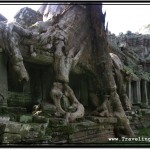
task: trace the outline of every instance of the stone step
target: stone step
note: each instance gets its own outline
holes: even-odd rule
[[[45,131],[46,131],[47,124],[29,123],[31,124],[17,122],[9,121],[5,122],[0,122],[0,143],[8,144],[17,143],[30,143],[31,141],[34,142],[41,140],[42,140],[45,135]]]
[[[101,117],[91,116],[87,116],[86,119],[90,120],[97,123],[110,123],[114,124],[117,123],[117,118],[113,117]]]

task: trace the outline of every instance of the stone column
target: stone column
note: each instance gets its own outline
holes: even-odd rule
[[[136,82],[137,86],[137,101],[140,105],[141,101],[141,95],[140,84],[140,80]]]
[[[150,91],[149,93],[150,89],[150,82],[147,82],[147,89],[148,101],[149,106],[150,104]]]
[[[135,101],[137,101],[136,88],[136,83],[137,82],[133,81],[131,83],[131,93],[132,97],[131,95],[132,99],[132,103],[134,104],[138,103]]]
[[[141,103],[141,99],[140,88],[140,80],[136,80],[138,81],[132,81],[131,86],[131,92],[132,102],[135,104],[140,104]]]
[[[142,103],[143,103],[147,105],[148,105],[148,101],[147,90],[147,81],[143,80],[142,79],[141,85],[142,83],[141,88],[141,95]]]
[[[4,55],[2,50],[0,47],[0,105],[2,106],[6,106],[7,104],[7,93],[8,89],[7,76],[7,67],[6,63],[4,59]]]
[[[133,101],[132,101],[131,88],[131,82],[129,81],[127,85],[127,93],[128,97],[132,104]]]

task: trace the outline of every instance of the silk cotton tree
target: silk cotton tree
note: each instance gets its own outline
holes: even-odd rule
[[[55,75],[55,79],[52,86],[50,93],[51,98],[54,102],[57,111],[56,116],[62,117],[66,118],[67,122],[72,122],[79,118],[84,118],[86,109],[82,103],[82,99],[78,100],[74,92],[70,86],[70,73],[74,71],[74,74],[81,74],[85,75],[88,81],[89,101],[95,105],[95,111],[97,111],[96,115],[102,117],[111,117],[113,116],[118,118],[118,124],[116,127],[118,132],[120,131],[120,127],[124,126],[123,133],[129,136],[135,136],[131,128],[128,120],[126,116],[119,96],[117,92],[117,86],[113,75],[112,68],[113,64],[111,58],[109,54],[109,47],[107,39],[107,34],[108,30],[107,27],[105,28],[105,14],[102,13],[102,4],[98,2],[96,3],[93,2],[91,5],[81,3],[77,5],[73,4],[67,5],[44,5],[38,10],[43,14],[51,14],[52,18],[44,22],[38,22],[35,26],[29,27],[25,29],[19,26],[14,24],[7,26],[7,30],[5,30],[5,23],[3,29],[7,33],[9,32],[10,34],[4,34],[4,38],[2,43],[6,42],[9,35],[11,40],[9,48],[5,48],[13,66],[19,63],[19,64],[15,70],[18,74],[21,80],[24,79],[28,81],[29,79],[27,71],[23,65],[23,58],[21,54],[19,44],[29,45],[31,52],[33,46],[37,49],[48,47],[53,50],[52,66],[54,70]],[[66,100],[72,103],[67,109],[68,111],[64,110],[61,105],[61,101],[65,100]],[[46,8],[48,7],[47,13],[44,13]],[[21,37],[24,39],[20,41]],[[36,57],[36,54],[33,56]],[[20,67],[20,63],[22,67]]]

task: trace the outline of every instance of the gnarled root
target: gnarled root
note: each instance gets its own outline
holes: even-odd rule
[[[5,32],[3,36],[4,36],[4,40],[5,46],[4,48],[8,54],[13,68],[14,70],[17,74],[20,82],[23,81],[27,81],[29,80],[29,76],[26,69],[25,68],[24,64],[23,63],[23,58],[20,50],[19,47],[20,42],[22,38],[20,37],[23,37],[30,38],[30,37],[32,34],[33,33],[27,30],[22,28],[22,27],[15,23],[7,23],[9,24],[5,25]]]
[[[20,53],[19,49],[16,48],[16,52],[14,52],[19,54],[14,54],[14,56],[10,58],[13,68],[16,73],[18,77],[18,79],[21,83],[21,81],[25,81],[28,82],[29,80],[29,76],[23,62],[23,59]]]
[[[93,115],[104,117],[108,117],[112,116],[110,108],[109,97],[109,95],[105,95],[104,98],[104,102],[103,102],[101,106],[100,104],[100,106],[96,108],[96,110],[92,112],[92,116]]]
[[[50,94],[52,99],[53,99],[55,106],[56,106],[57,114],[64,115],[65,113],[66,112],[62,109],[61,104],[60,102],[63,96],[63,92],[61,91],[63,91],[63,87],[62,83],[55,82],[54,84],[53,82],[53,87]]]
[[[115,132],[117,137],[127,136],[128,137],[134,137],[135,136],[133,131],[132,130],[130,126],[129,121],[126,117],[121,117],[118,115],[116,116],[118,120],[118,124],[115,128]]]
[[[132,105],[130,101],[129,100],[128,96],[125,94],[127,93],[123,94],[120,96],[120,100],[121,99],[123,100],[121,101],[124,109],[126,111],[127,110],[131,110]]]
[[[112,100],[111,105],[112,105],[113,113],[114,117],[117,117],[118,121],[118,123],[116,127],[117,131],[118,129],[117,134],[118,132],[121,136],[122,134],[129,137],[134,137],[134,133],[131,128],[130,125],[129,121],[126,116],[121,103],[119,99],[119,95],[117,94],[115,90],[111,92],[111,96]],[[118,136],[119,138],[119,135]]]
[[[18,63],[13,64],[13,68],[16,73],[18,77],[20,82],[23,81],[27,81],[25,82],[29,81],[29,76],[25,67],[23,63],[23,61],[19,61],[21,62],[16,62]]]
[[[76,119],[79,118],[83,118],[84,116],[84,108],[82,104],[80,103],[78,103],[77,106],[77,111],[73,113],[67,112],[66,115],[66,121],[68,122],[72,122]]]
[[[72,90],[67,84],[64,84],[56,82],[54,84],[53,82],[53,87],[50,94],[51,94],[51,97],[53,100],[57,110],[57,115],[63,115],[65,116],[67,121],[70,122],[71,122],[78,118],[82,118],[84,115],[84,108],[83,106],[76,98],[73,91]],[[76,111],[75,112],[71,112],[63,110],[61,104],[61,100],[63,100],[63,97],[67,97],[72,103],[73,104],[69,107],[76,107]],[[69,108],[68,109],[69,111]]]

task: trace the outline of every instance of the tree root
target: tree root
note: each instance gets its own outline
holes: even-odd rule
[[[28,82],[29,80],[29,76],[25,67],[22,61],[20,62],[19,62],[15,64],[13,64],[13,68],[17,75],[19,79],[19,82],[24,81]]]
[[[67,121],[70,122],[71,122],[78,118],[82,118],[84,115],[84,108],[82,104],[77,100],[72,89],[66,84],[58,83],[60,82],[55,82],[54,84],[53,82],[53,87],[50,93],[51,97],[53,100],[56,107],[58,117],[59,116],[65,116]],[[76,107],[76,111],[75,112],[71,112],[65,111],[62,109],[61,102],[62,101],[64,96],[66,96],[72,103],[73,104],[69,107]],[[69,111],[69,108],[68,109]]]
[[[92,116],[93,115],[104,117],[108,117],[112,116],[110,106],[109,98],[110,96],[109,95],[105,95],[104,98],[104,102],[103,102],[101,106],[100,104],[100,106],[96,108],[96,110],[92,112]]]

